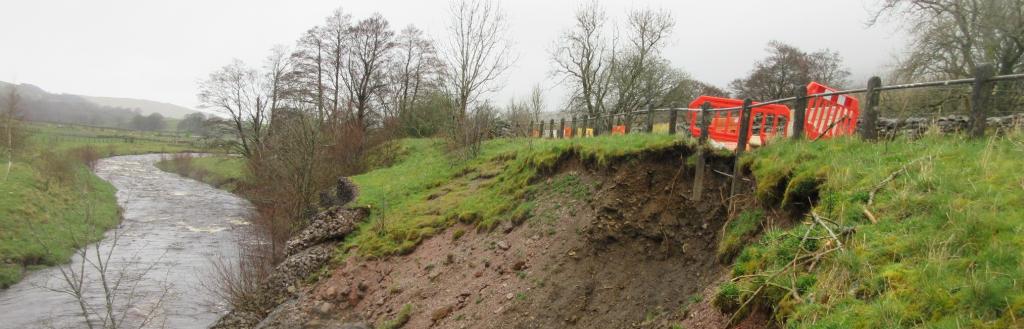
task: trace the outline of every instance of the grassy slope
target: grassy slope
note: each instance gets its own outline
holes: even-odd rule
[[[757,151],[746,159],[757,178],[759,199],[773,203],[788,203],[804,199],[813,186],[820,186],[820,199],[814,212],[855,230],[845,241],[844,248],[828,254],[812,269],[804,262],[797,270],[779,271],[799,253],[805,255],[834,248],[826,239],[801,241],[811,225],[805,223],[788,230],[770,230],[756,243],[741,251],[733,267],[734,282],[721,286],[719,297],[737,304],[747,300],[759,286],[765,286],[751,304],[772,309],[777,319],[787,322],[787,327],[843,328],[916,327],[954,328],[963,327],[1001,328],[1024,325],[1016,320],[1024,316],[1024,208],[1024,137],[1019,132],[990,140],[974,141],[948,136],[934,136],[918,140],[871,144],[849,139],[812,143],[785,143]],[[872,225],[863,211],[872,189],[905,165],[907,169],[879,189],[870,210],[880,222]],[[791,177],[782,194],[775,188],[783,177]],[[808,236],[827,237],[828,233],[817,227]],[[786,289],[795,287],[796,295]]]
[[[213,155],[215,156],[194,157],[187,161],[187,165],[183,165],[173,159],[163,160],[155,164],[159,169],[189,177],[228,191],[235,191],[238,187],[237,182],[243,180],[246,174],[246,168],[245,159],[234,156],[229,156]]]
[[[124,142],[120,139],[112,139],[97,143],[96,139],[79,139],[55,138],[54,133],[88,136],[109,134],[118,130],[72,126],[58,127],[54,125],[33,123],[28,127],[36,132],[29,140],[29,145],[20,159],[16,161],[8,181],[0,182],[0,287],[5,287],[21,279],[23,266],[48,265],[58,264],[67,260],[75,248],[102,237],[103,231],[116,225],[119,219],[119,211],[116,201],[114,188],[91,173],[83,164],[75,163],[72,170],[73,174],[69,180],[57,181],[48,174],[40,171],[40,154],[50,151],[58,157],[69,157],[67,152],[81,147],[92,146],[103,156],[164,152],[177,152],[187,150],[188,146],[169,142],[147,141]],[[141,137],[160,139],[158,135],[132,132]]]
[[[681,141],[667,135],[630,135],[625,137],[601,137],[585,139],[557,140],[502,139],[485,142],[479,155],[468,160],[458,160],[445,154],[443,141],[423,139],[402,141],[406,154],[403,160],[393,166],[353,177],[360,190],[360,196],[355,203],[373,208],[371,220],[361,226],[357,233],[350,236],[344,250],[356,249],[360,256],[379,257],[411,251],[419,242],[458,221],[474,223],[485,229],[492,227],[501,221],[524,216],[530,210],[529,193],[530,182],[538,173],[555,165],[560,157],[575,151],[581,158],[601,164],[616,158],[630,156],[645,150],[670,147]]]

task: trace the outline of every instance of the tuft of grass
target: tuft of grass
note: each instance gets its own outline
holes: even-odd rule
[[[411,316],[412,310],[412,304],[404,304],[397,315],[393,319],[385,321],[375,327],[378,329],[395,329],[402,328],[409,320]]]
[[[1020,283],[1024,273],[1024,206],[1024,137],[1019,131],[978,141],[961,136],[926,136],[916,140],[902,139],[874,144],[847,137],[815,142],[786,142],[752,152],[744,159],[759,182],[758,193],[773,194],[783,206],[816,198],[812,211],[846,229],[840,250],[819,225],[801,225],[785,230],[768,230],[761,239],[741,251],[732,266],[733,281],[716,296],[716,305],[731,306],[752,298],[752,308],[771,309],[775,320],[789,328],[960,327],[991,328],[1019,327],[1024,316],[1024,289]],[[786,265],[798,255],[823,255],[816,261],[801,262],[795,267]],[[872,225],[863,209],[867,209],[879,222]],[[785,186],[780,196],[777,186]],[[801,242],[804,235],[814,238]]]
[[[634,135],[562,140],[521,139],[498,139],[484,142],[479,154],[467,160],[446,153],[444,141],[434,139],[402,139],[403,156],[389,167],[377,169],[352,178],[362,191],[355,203],[372,208],[371,219],[347,238],[342,251],[355,249],[359,255],[367,257],[382,257],[409,252],[423,240],[458,222],[474,224],[481,230],[489,230],[503,221],[526,219],[532,210],[531,188],[539,177],[553,172],[563,160],[573,156],[590,165],[605,166],[613,162],[677,147],[683,142],[673,136],[638,134]],[[571,178],[565,178],[564,186],[571,195],[580,189],[572,186]],[[380,218],[387,218],[387,225],[380,229],[373,229],[372,224]]]
[[[746,240],[750,238],[758,232],[764,217],[764,212],[760,210],[752,210],[742,212],[734,219],[730,221],[724,229],[719,241],[717,248],[717,257],[723,261],[730,261],[746,244]]]

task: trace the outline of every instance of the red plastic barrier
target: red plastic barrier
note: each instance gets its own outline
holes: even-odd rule
[[[613,126],[611,134],[614,135],[625,135],[626,133],[626,129],[625,125],[615,125],[617,126]]]
[[[841,135],[850,135],[855,133],[857,120],[859,116],[859,100],[849,95],[831,95],[833,96],[815,97],[808,100],[808,106],[805,117],[805,131],[808,139],[826,138]],[[807,87],[807,95],[837,91],[832,88],[812,81]]]
[[[750,123],[748,130],[749,145],[765,145],[770,139],[780,135],[785,136],[788,132],[788,125],[790,118],[790,110],[787,106],[780,104],[771,104],[758,106],[756,102],[752,104]],[[709,138],[716,141],[726,143],[737,143],[739,138],[739,128],[740,110],[732,111],[713,111],[711,117],[709,128]],[[689,108],[700,108],[703,103],[709,102],[712,109],[737,107],[742,106],[744,100],[707,96],[700,96],[689,104]],[[697,124],[698,112],[689,112],[691,134],[696,137],[700,137],[700,130]]]
[[[573,129],[570,127],[565,127],[567,128],[563,128],[563,134],[564,138],[572,138],[573,136]]]

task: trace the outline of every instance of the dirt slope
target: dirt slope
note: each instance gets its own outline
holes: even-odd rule
[[[553,176],[539,183],[533,214],[517,225],[508,223],[491,232],[477,232],[470,226],[457,226],[425,241],[410,254],[373,261],[350,259],[316,284],[304,288],[300,298],[280,306],[261,324],[265,328],[336,328],[403,324],[407,328],[540,328],[563,327],[594,328],[666,328],[681,324],[687,327],[722,327],[727,320],[707,305],[708,284],[721,279],[723,268],[715,259],[716,236],[727,216],[721,203],[725,181],[714,176],[706,187],[704,203],[689,203],[692,170],[679,170],[684,154],[671,152],[602,169],[590,169],[573,160],[565,161]]]

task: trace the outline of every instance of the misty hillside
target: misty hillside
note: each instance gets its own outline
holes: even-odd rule
[[[138,116],[143,116],[158,113],[163,117],[180,118],[187,114],[195,111],[175,105],[145,100],[104,97],[97,97],[50,93],[40,87],[29,84],[20,84],[16,85],[0,81],[0,100],[4,100],[8,97],[10,88],[16,88],[20,97],[19,106],[21,112],[27,120],[47,122],[79,124],[98,126],[122,128],[132,128],[133,120]]]
[[[135,109],[139,109],[144,116],[153,113],[159,113],[165,117],[183,119],[185,115],[197,112],[196,110],[173,104],[155,101],[140,99],[111,97],[89,96],[82,95],[81,97],[95,104],[102,106]]]

